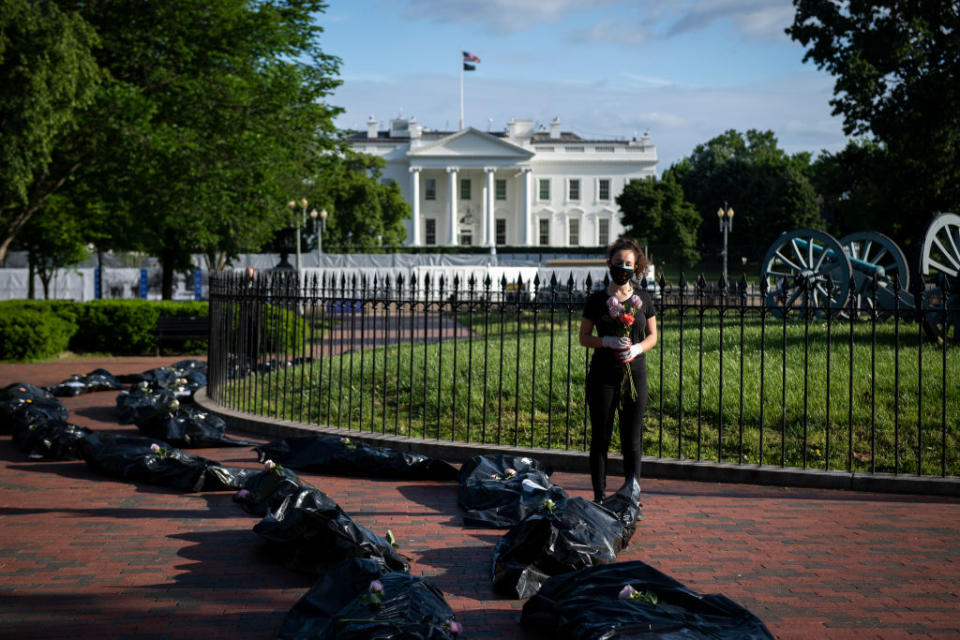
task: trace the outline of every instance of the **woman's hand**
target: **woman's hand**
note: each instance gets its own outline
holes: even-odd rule
[[[604,336],[602,339],[603,347],[616,350],[625,350],[629,349],[631,345],[631,341],[629,337]]]
[[[626,363],[631,361],[641,354],[643,353],[642,345],[638,343],[632,345],[628,348],[617,352],[616,355],[617,359],[622,363]]]

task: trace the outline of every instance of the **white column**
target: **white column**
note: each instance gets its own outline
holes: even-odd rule
[[[486,214],[487,246],[491,248],[491,253],[495,253],[496,239],[494,208],[495,199],[494,184],[494,178],[495,168],[489,167],[484,168],[486,176]]]
[[[533,246],[532,240],[533,234],[531,230],[533,223],[531,216],[532,206],[532,171],[530,167],[524,167],[522,175],[522,196],[523,200],[522,205],[522,231],[521,244],[525,246]]]
[[[410,167],[410,187],[412,206],[412,246],[421,246],[421,239],[420,198],[420,167]]]
[[[449,232],[448,243],[451,247],[457,245],[458,219],[458,191],[457,187],[458,167],[448,167],[447,170],[449,178]]]

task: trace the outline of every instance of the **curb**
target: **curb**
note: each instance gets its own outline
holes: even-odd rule
[[[788,467],[644,457],[642,465],[642,477],[717,483],[729,483],[787,487],[960,497],[960,478],[835,471],[823,471]],[[559,450],[519,446],[443,441],[309,424],[254,415],[224,406],[211,400],[204,387],[197,390],[194,396],[195,403],[206,411],[219,415],[234,430],[252,435],[275,438],[321,434],[328,434],[361,439],[370,444],[419,453],[452,462],[463,463],[478,455],[496,453],[535,457],[543,467],[555,471],[589,473],[589,460],[587,451]],[[621,454],[610,453],[607,465],[608,475],[623,474],[623,463]]]

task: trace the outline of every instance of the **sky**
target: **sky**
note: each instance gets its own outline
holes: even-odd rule
[[[465,126],[501,132],[510,119],[533,119],[539,126],[559,117],[562,129],[593,139],[628,139],[648,132],[659,153],[658,173],[726,130],[772,130],[786,153],[838,151],[846,145],[841,119],[830,114],[834,78],[803,60],[804,49],[783,32],[794,20],[791,0],[331,0],[326,12],[316,17],[324,32],[321,39],[323,51],[341,58],[340,77],[343,83],[327,101],[346,110],[335,120],[338,127],[365,131],[367,118],[374,116],[385,130],[389,120],[403,114],[426,128],[455,131],[459,126],[461,50],[469,51],[481,59],[474,72],[464,72]]]

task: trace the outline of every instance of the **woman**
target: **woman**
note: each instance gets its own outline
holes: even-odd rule
[[[586,397],[590,412],[592,430],[590,452],[591,477],[596,502],[603,502],[606,479],[606,465],[615,412],[619,412],[620,436],[626,481],[640,477],[642,447],[643,421],[647,399],[646,369],[643,355],[657,344],[656,310],[650,293],[631,283],[633,277],[639,278],[646,270],[648,262],[638,244],[629,238],[619,238],[609,248],[607,262],[612,282],[606,289],[592,293],[586,301],[578,340],[582,346],[594,349],[586,384]],[[633,392],[628,388],[632,376]]]

